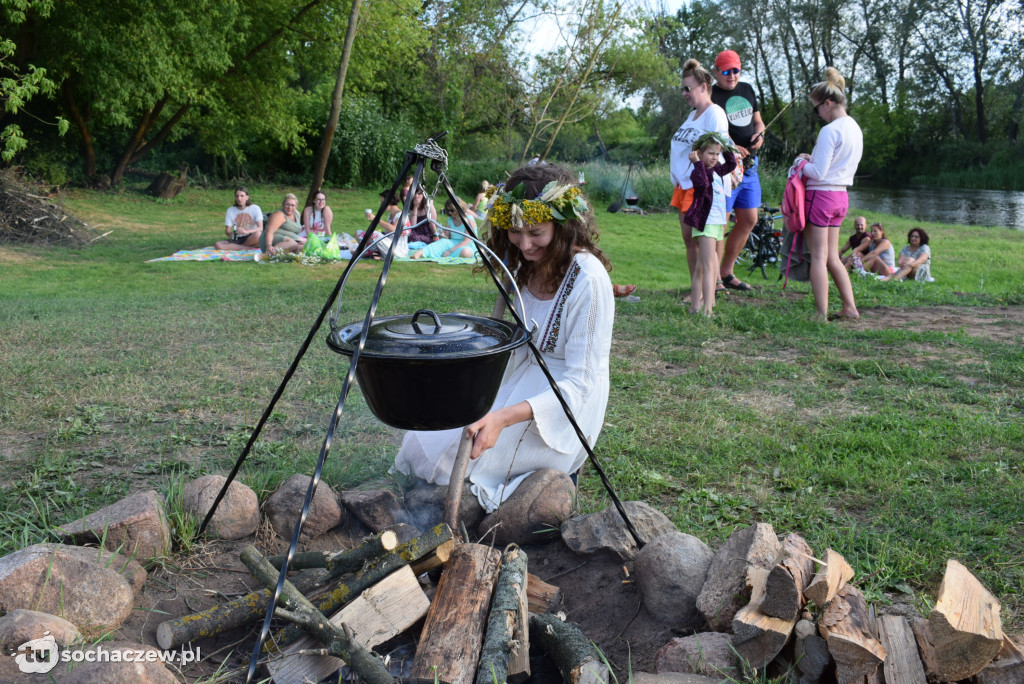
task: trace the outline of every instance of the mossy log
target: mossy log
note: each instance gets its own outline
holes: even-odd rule
[[[344,660],[363,682],[370,684],[392,684],[394,680],[381,660],[357,642],[351,629],[346,625],[334,625],[319,611],[291,583],[285,580],[280,601],[288,608],[277,608],[274,613],[290,621],[324,644],[329,654]],[[251,545],[244,549],[240,556],[243,563],[269,590],[276,587],[280,571],[275,568]]]
[[[490,684],[507,682],[509,675],[509,662],[514,652],[528,649],[528,643],[517,642],[515,638],[516,627],[520,624],[522,599],[527,577],[527,555],[521,549],[513,547],[503,554],[492,601],[476,676],[475,684]]]
[[[268,589],[261,589],[229,602],[217,605],[203,611],[163,622],[157,628],[157,640],[161,649],[171,649],[200,638],[208,638],[224,632],[260,620],[265,613],[269,604],[272,594]],[[312,569],[301,573],[292,580],[294,585],[301,593],[307,593],[327,583],[329,575],[328,571],[321,569]]]
[[[359,544],[354,549],[335,552],[323,551],[314,551],[295,553],[289,566],[290,571],[312,568],[324,568],[331,571],[332,575],[338,576],[359,571],[367,563],[398,547],[398,538],[396,533],[390,530],[385,530]],[[278,555],[267,559],[270,564],[279,570],[284,562],[285,555]]]
[[[360,572],[348,579],[337,583],[333,589],[315,605],[320,612],[330,615],[361,593],[404,565],[409,565],[430,554],[439,547],[452,539],[452,531],[446,524],[440,523],[426,532],[367,563]],[[294,626],[288,626],[278,631],[272,639],[268,639],[265,649],[272,652],[291,644],[303,634],[302,630]],[[333,579],[341,574],[337,570],[328,572],[328,577]]]
[[[607,684],[609,677],[608,667],[601,659],[596,649],[576,624],[564,622],[555,615],[539,615],[535,614],[530,616],[530,642],[539,646],[555,663],[567,684]]]

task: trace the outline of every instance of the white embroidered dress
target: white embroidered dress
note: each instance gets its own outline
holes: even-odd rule
[[[524,288],[523,298],[528,324],[534,319],[539,326],[533,339],[591,447],[596,442],[603,424],[609,393],[609,358],[614,316],[614,298],[609,275],[599,260],[588,252],[577,253],[553,300],[539,300]],[[469,464],[466,476],[482,506],[489,512],[503,502],[530,473],[545,467],[572,473],[580,467],[587,455],[532,352],[525,345],[514,352],[493,407],[500,408],[528,400],[535,418],[503,429],[494,447]],[[411,431],[407,433],[395,461],[395,469],[437,484],[448,484],[463,428],[431,432]]]

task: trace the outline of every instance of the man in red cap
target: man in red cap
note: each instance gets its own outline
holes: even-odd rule
[[[756,221],[761,203],[761,189],[757,173],[758,163],[756,152],[764,144],[763,132],[765,128],[753,87],[749,83],[740,82],[741,61],[736,51],[726,50],[719,53],[715,61],[713,72],[716,82],[712,89],[711,100],[725,110],[729,123],[729,134],[744,161],[744,172],[742,180],[727,199],[727,211],[735,213],[736,222],[724,243],[720,271],[722,284],[729,289],[752,292],[752,287],[735,276],[733,272],[737,258],[742,250]]]

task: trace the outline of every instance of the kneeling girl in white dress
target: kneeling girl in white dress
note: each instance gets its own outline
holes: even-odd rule
[[[598,234],[592,211],[570,171],[557,165],[542,163],[520,168],[491,193],[487,218],[481,229],[488,235],[487,244],[499,257],[505,257],[521,291],[527,325],[538,324],[533,339],[591,447],[601,432],[609,394],[609,360],[614,314],[614,296],[608,272],[612,265],[596,245]],[[462,432],[474,438],[467,478],[482,506],[489,512],[509,497],[524,479],[538,469],[551,468],[573,474],[583,463],[587,454],[528,345],[515,350],[490,413],[466,428],[432,432],[409,431],[395,461],[395,469],[437,484],[448,484]]]

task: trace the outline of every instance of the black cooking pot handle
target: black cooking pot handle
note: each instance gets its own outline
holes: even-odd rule
[[[422,335],[423,333],[416,321],[417,317],[423,314],[427,314],[432,318],[435,325],[435,329],[432,334],[438,334],[443,329],[438,316],[433,310],[425,309],[423,310],[419,310],[412,315],[411,324],[416,333]]]

